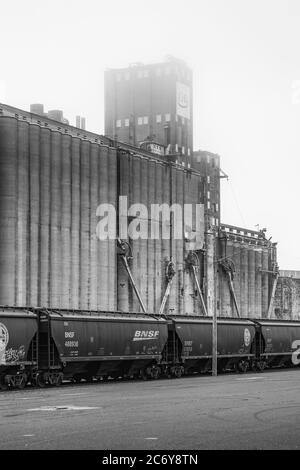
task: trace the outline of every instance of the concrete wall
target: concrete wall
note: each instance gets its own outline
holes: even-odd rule
[[[96,229],[98,221],[97,208],[101,202],[116,204],[117,193],[116,189],[117,177],[116,150],[66,133],[69,129],[51,128],[16,117],[1,115],[0,120],[0,304],[14,306],[46,307],[72,309],[112,310],[116,309],[116,247],[114,241],[107,240],[99,242],[96,237]]]
[[[188,155],[188,147],[192,155],[193,145],[193,97],[192,74],[191,70],[183,64],[175,62],[167,62],[159,64],[142,65],[116,70],[108,70],[105,74],[105,134],[111,138],[137,146],[149,137],[155,135],[154,140],[163,145],[172,144],[174,153],[176,143],[179,148],[185,147],[185,154]],[[190,119],[183,119],[176,114],[176,85],[179,82],[190,88]],[[139,124],[137,119],[147,117],[146,123]],[[157,115],[161,115],[161,122],[157,122]],[[129,125],[125,126],[125,119],[129,119]],[[115,126],[118,120],[121,127]],[[165,119],[169,113],[170,120]]]
[[[277,286],[274,305],[274,318],[283,319],[296,320],[300,320],[300,277],[294,272],[293,276],[291,277],[288,272],[284,272],[279,279]]]
[[[264,237],[264,234],[222,224],[219,234],[218,241],[218,280],[219,292],[217,293],[218,303],[218,315],[228,317],[236,317],[237,313],[229,287],[228,277],[223,267],[222,262],[228,262],[233,268],[233,285],[239,311],[241,317],[246,318],[266,318],[268,311],[274,277],[272,273],[277,265],[276,254],[276,247]]]
[[[127,197],[128,207],[138,203],[143,203],[148,210],[148,218],[145,222],[148,227],[148,234],[151,235],[151,225],[156,226],[160,232],[160,239],[136,240],[129,239],[132,250],[133,258],[130,262],[130,267],[148,312],[158,312],[166,289],[166,281],[165,276],[167,264],[172,260],[175,266],[175,273],[169,299],[166,306],[165,313],[180,314],[199,314],[201,310],[200,302],[196,292],[196,285],[191,273],[187,268],[186,259],[190,250],[202,249],[204,241],[204,211],[198,236],[202,241],[199,246],[185,241],[185,234],[191,230],[196,234],[197,226],[193,218],[194,226],[187,226],[184,219],[184,212],[182,212],[182,228],[181,239],[175,239],[172,230],[174,224],[172,216],[167,230],[172,232],[170,239],[162,239],[162,218],[151,218],[151,204],[167,204],[171,206],[178,203],[183,209],[184,204],[201,204],[202,183],[200,175],[181,166],[146,157],[139,153],[134,154],[120,150],[118,154],[119,168],[119,194]],[[118,264],[118,309],[122,311],[139,311],[140,307],[122,263]],[[199,271],[199,282],[201,277]],[[129,217],[126,225],[130,221]]]

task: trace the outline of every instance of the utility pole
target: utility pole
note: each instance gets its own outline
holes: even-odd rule
[[[213,315],[212,336],[212,375],[217,377],[218,373],[217,363],[218,345],[218,336],[217,331],[218,333],[217,315],[216,300],[214,301],[213,310]],[[216,261],[216,256],[214,256],[214,288],[215,290],[214,294],[216,294],[216,272],[217,268]]]
[[[212,375],[217,377],[217,320],[216,297],[216,257],[215,234],[214,230],[210,224],[209,217],[207,217],[206,225],[207,229],[206,234],[206,280],[207,284],[206,295],[207,310],[208,316],[212,318]]]

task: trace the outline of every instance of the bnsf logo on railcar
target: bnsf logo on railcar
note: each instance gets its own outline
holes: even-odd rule
[[[133,340],[134,341],[150,340],[157,339],[159,336],[159,331],[151,330],[137,330],[135,333]]]

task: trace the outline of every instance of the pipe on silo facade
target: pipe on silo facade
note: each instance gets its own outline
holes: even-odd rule
[[[240,315],[241,315],[241,246],[239,241],[238,240],[234,240],[233,245],[233,259],[235,268],[234,279],[233,283],[238,307]],[[236,311],[234,311],[234,317],[238,315]]]
[[[147,251],[149,240],[143,237],[139,240],[140,252],[140,270],[139,274],[140,280],[140,294],[148,312],[149,312],[149,283],[148,260]],[[143,204],[148,210],[148,170],[149,162],[143,158],[141,158],[140,167],[140,183],[141,187],[140,196],[140,203]],[[140,214],[140,223],[148,226],[149,221],[147,216],[143,214]]]
[[[169,246],[170,240],[162,240],[162,221],[159,214],[155,223],[158,230],[158,237],[154,240],[155,260],[155,277],[154,281],[155,285],[155,311],[159,311],[166,286],[165,285],[165,269],[166,261],[169,260],[170,255],[169,250]],[[168,202],[170,200],[169,185],[164,185],[163,181],[169,181],[169,168],[159,162],[155,162],[155,203],[161,205],[165,197]],[[168,313],[169,305],[169,298],[165,307],[165,313]],[[168,176],[165,176],[165,172],[167,172]]]
[[[195,293],[197,290],[191,269],[187,269],[185,261],[189,254],[189,250],[187,250],[188,243],[185,242],[185,232],[194,230],[192,217],[194,212],[191,210],[190,219],[185,217],[187,215],[184,210],[185,205],[190,204],[196,204],[197,202],[194,197],[194,192],[193,181],[190,175],[185,172],[184,175],[184,183],[183,194],[184,198],[183,205],[184,203],[182,216],[183,218],[183,243],[183,268],[184,286],[183,284],[184,292],[184,305],[183,310],[185,314],[193,315],[197,313],[201,316],[203,313],[201,307],[200,301],[198,300],[197,310],[196,311],[195,298]],[[198,283],[199,281],[199,268],[197,271]],[[192,240],[193,243],[196,240]]]
[[[262,249],[261,247],[257,247],[255,251],[255,287],[256,309],[256,318],[262,318]]]
[[[51,265],[50,235],[51,219],[50,213],[51,199],[51,140],[52,134],[50,129],[45,128],[41,128],[40,147],[40,176],[41,180],[40,221],[40,267],[39,290],[39,296],[38,305],[46,307],[51,307],[50,289]]]
[[[90,289],[90,242],[89,244],[90,236],[90,199],[89,195],[90,177],[90,142],[86,141],[81,141],[81,147],[80,188],[80,251],[80,308],[85,309],[89,309]]]
[[[170,225],[170,232],[169,251],[170,249],[169,260],[172,256],[172,260],[174,264],[176,273],[171,287],[169,303],[169,309],[171,314],[177,315],[179,312],[179,291],[178,286],[180,285],[179,272],[179,261],[177,258],[177,242],[174,238],[174,218],[171,214]],[[170,185],[170,196],[169,198],[171,207],[176,201],[177,187],[176,167],[170,166],[170,179],[165,181],[169,181]],[[165,190],[164,193],[164,201],[168,202],[168,199]],[[165,279],[163,279],[163,283],[162,290],[164,293]]]
[[[184,260],[184,236],[183,232],[184,226],[183,222],[184,196],[184,172],[178,169],[176,172],[177,173],[176,182],[177,189],[174,203],[178,205],[182,211],[180,220],[181,224],[181,229],[179,234],[179,229],[177,226],[176,232],[178,229],[178,234],[173,233],[179,238],[175,242],[176,249],[177,271],[177,286],[178,314],[183,315],[187,312],[184,311],[184,298],[186,294],[184,287],[184,280],[183,282],[185,265]],[[175,228],[175,220],[174,222],[174,230]]]
[[[27,265],[30,257],[27,255],[28,227],[29,201],[28,166],[29,168],[29,123],[22,121],[18,121],[18,158],[17,169],[18,175],[17,177],[18,181],[16,194],[17,200],[17,226],[15,231],[16,239],[16,280],[15,305],[19,306],[23,306],[27,304],[27,286],[28,282],[27,275],[28,270]]]
[[[264,247],[262,253],[262,318],[266,318],[268,313],[269,301],[269,278],[270,274],[265,271],[269,271],[269,249],[266,247]]]
[[[71,170],[72,180],[71,197],[72,199],[71,204],[72,208],[71,219],[71,250],[72,254],[71,271],[71,307],[74,309],[80,309],[80,215],[81,211],[80,206],[81,202],[80,195],[80,169],[81,167],[80,138],[72,138],[71,163]]]
[[[28,229],[29,239],[28,241],[29,245],[28,250],[30,255],[29,258],[29,275],[27,292],[28,292],[26,305],[38,306],[38,292],[40,272],[40,235],[39,231],[40,203],[40,127],[36,125],[31,125],[29,128],[29,184],[28,188],[29,194],[29,231]]]
[[[91,154],[90,177],[90,250],[91,255],[90,280],[90,310],[98,310],[98,298],[97,300],[98,290],[102,289],[98,282],[98,268],[97,245],[98,243],[96,231],[97,223],[97,217],[96,215],[99,202],[98,195],[98,185],[99,181],[98,176],[99,146],[99,145],[93,143],[91,146]]]
[[[248,317],[248,270],[249,272],[248,263],[248,257],[249,259],[248,250],[248,246],[245,242],[241,247],[241,317],[246,318]]]
[[[61,225],[61,232],[62,254],[61,261],[62,279],[61,290],[62,288],[61,297],[61,304],[63,308],[69,308],[71,301],[71,222],[71,217],[72,209],[71,204],[72,200],[71,195],[71,136],[67,135],[62,135],[62,179],[61,210],[62,214]]]
[[[118,255],[117,264],[117,310],[129,312],[129,287],[128,276],[120,258]],[[130,165],[130,157],[126,152],[119,151],[118,154],[119,180],[119,192],[120,196],[128,196],[128,203],[131,199]],[[128,221],[126,207],[122,211],[122,215],[118,214],[119,220],[119,228],[118,237],[124,240],[128,240],[127,227]],[[119,212],[121,209],[118,204]]]
[[[116,272],[117,266],[117,249],[116,240],[109,238],[107,243],[108,247],[108,270],[107,277],[108,287],[107,308],[112,311],[116,310],[117,306],[117,276]],[[115,148],[109,147],[107,156],[108,162],[108,188],[107,192],[108,196],[108,201],[115,209],[117,212],[117,196],[118,198],[117,189],[117,156]]]
[[[133,155],[131,162],[131,179],[133,187],[132,196],[131,200],[128,204],[129,208],[133,204],[139,204],[141,199],[141,191],[142,191],[140,179],[141,177],[141,158],[137,155]],[[139,239],[135,240],[131,239],[129,241],[131,244],[133,257],[132,262],[132,273],[136,283],[138,291],[141,293],[141,257],[147,255],[141,252],[141,240]],[[130,311],[136,312],[140,312],[141,310],[140,304],[130,283],[129,289],[130,299]],[[132,214],[133,219],[128,218],[134,223],[136,215],[137,214]],[[143,299],[144,299],[144,294],[141,294]],[[129,224],[130,227],[130,221]]]
[[[227,274],[225,273],[224,272],[225,287],[226,291],[225,298],[225,309],[224,313],[226,317],[235,317],[236,315],[234,304],[230,290]],[[231,239],[227,239],[226,254],[226,258],[231,261],[234,262],[234,243]]]
[[[255,253],[254,249],[255,249],[254,245],[250,244],[248,248],[248,312],[249,318],[255,318],[256,314],[255,287]]]
[[[147,183],[148,191],[148,217],[150,225],[148,228],[148,241],[146,251],[147,249],[148,271],[148,304],[147,304],[149,312],[156,312],[155,295],[155,289],[156,285],[155,280],[155,241],[151,235],[151,226],[155,224],[157,230],[158,226],[157,217],[151,213],[151,205],[156,203],[155,197],[157,181],[155,175],[156,166],[154,161],[149,161],[148,166],[148,179]]]
[[[1,200],[0,213],[0,235],[1,245],[6,248],[0,251],[0,262],[1,266],[0,275],[0,283],[1,305],[14,305],[15,301],[15,281],[16,253],[15,249],[16,243],[16,218],[17,172],[16,172],[18,152],[18,122],[15,118],[0,117],[0,196]]]
[[[109,280],[109,247],[107,239],[101,239],[98,233],[97,243],[98,277],[98,294],[97,299],[98,306],[101,305],[101,309],[107,309],[109,304],[109,290],[110,288],[108,278]],[[109,203],[108,185],[109,177],[109,164],[108,147],[101,145],[100,150],[98,166],[99,191],[98,196],[99,205]],[[97,222],[100,222],[100,218],[97,218]]]
[[[50,213],[50,284],[50,296],[51,306],[54,308],[61,308],[61,286],[62,282],[61,263],[61,225],[61,190],[62,186],[61,171],[62,162],[61,155],[61,133],[52,130],[51,135],[51,168]]]

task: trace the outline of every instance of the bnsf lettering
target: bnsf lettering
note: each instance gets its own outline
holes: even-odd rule
[[[75,333],[70,331],[69,332],[65,332],[65,338],[74,338]]]
[[[144,340],[157,339],[159,335],[159,331],[149,330],[137,330],[135,333],[133,341],[139,341]]]

